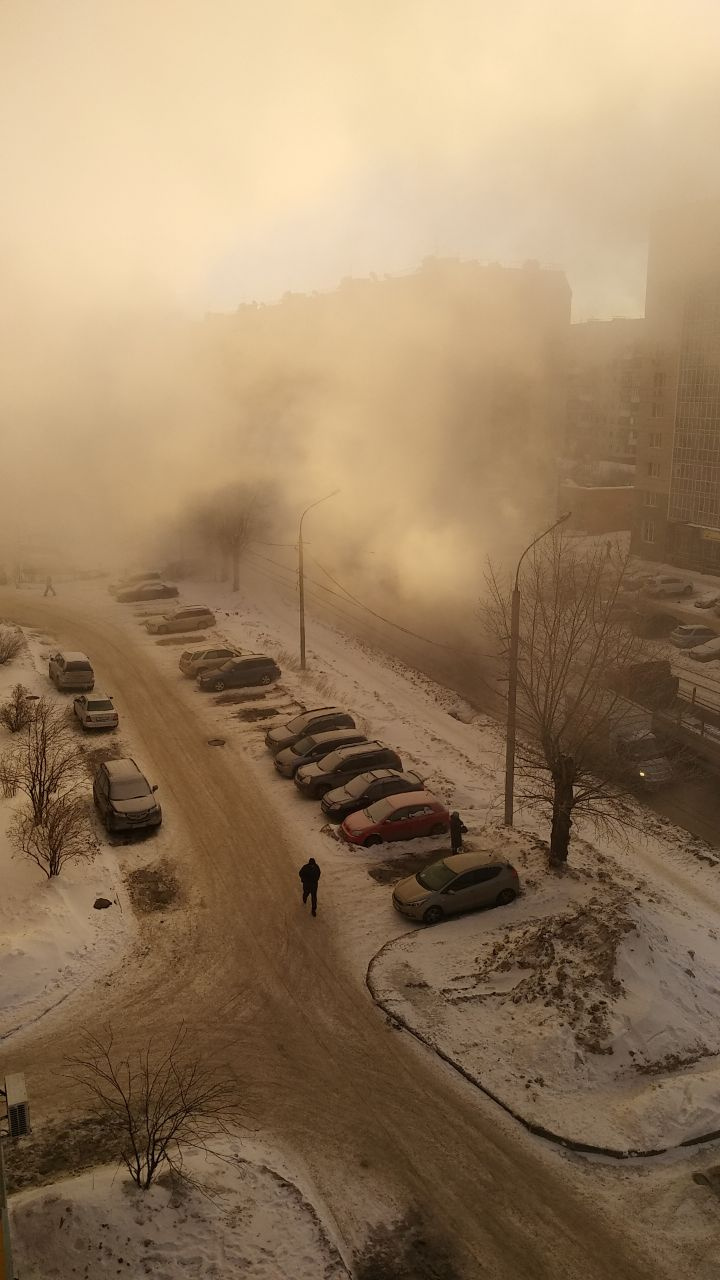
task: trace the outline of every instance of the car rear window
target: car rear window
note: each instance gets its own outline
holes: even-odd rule
[[[112,701],[109,699],[94,699],[87,701],[87,706],[89,711],[111,711],[114,709]]]
[[[90,663],[87,661],[71,661],[66,664],[66,670],[71,671],[87,671],[92,669]]]

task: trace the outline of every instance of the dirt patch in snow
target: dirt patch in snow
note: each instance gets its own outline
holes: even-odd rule
[[[168,860],[163,859],[158,863],[133,870],[127,874],[125,878],[129,894],[134,908],[139,912],[148,914],[166,910],[180,899],[180,885]]]
[[[414,853],[403,853],[394,858],[371,864],[367,866],[368,875],[379,884],[386,885],[396,884],[402,879],[414,874],[437,861],[448,853],[448,849],[437,849],[422,854]]]
[[[551,915],[505,930],[486,958],[478,960],[478,968],[472,979],[479,989],[475,998],[486,998],[497,974],[522,974],[512,986],[510,998],[514,1004],[531,1003],[553,1008],[572,1029],[578,1045],[590,1053],[613,1053],[609,1043],[611,1006],[625,991],[615,971],[618,946],[636,926],[628,914],[625,896],[618,892],[601,897],[595,896],[563,913]],[[472,993],[455,993],[447,996],[455,1002],[473,997]]]
[[[202,642],[208,642],[208,638],[205,635],[194,632],[190,634],[165,636],[155,640],[155,644],[159,646],[168,646],[181,645],[185,647],[191,644]]]
[[[105,739],[91,747],[81,743],[79,749],[84,765],[89,776],[93,779],[101,764],[110,760],[126,758],[130,754],[128,745],[114,737],[110,739]]]
[[[279,714],[279,708],[264,708],[258,707],[256,708],[250,708],[234,713],[236,718],[246,722],[254,722],[264,720],[275,717]]]

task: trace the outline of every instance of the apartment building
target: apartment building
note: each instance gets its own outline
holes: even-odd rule
[[[641,402],[638,426],[636,488],[632,546],[637,555],[700,571],[720,572],[720,204],[706,202],[671,209],[657,219],[650,238],[646,301],[647,353],[641,367]]]

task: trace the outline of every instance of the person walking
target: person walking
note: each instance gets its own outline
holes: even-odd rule
[[[316,862],[314,858],[310,857],[307,863],[302,866],[299,872],[299,877],[301,881],[303,893],[303,904],[305,904],[309,895],[311,900],[312,914],[313,918],[317,913],[317,894],[318,884],[321,873],[320,867]]]
[[[53,585],[52,578],[50,575],[47,575],[45,583],[45,589],[44,594],[45,598],[49,593],[56,597],[56,592]]]
[[[467,833],[467,829],[460,816],[458,811],[453,811],[450,820],[450,827],[451,849],[453,855],[462,852],[463,848],[463,835]]]

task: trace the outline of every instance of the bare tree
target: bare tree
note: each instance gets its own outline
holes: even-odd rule
[[[25,643],[23,634],[20,628],[16,628],[12,629],[4,627],[0,629],[0,665],[6,664],[19,654]]]
[[[227,577],[226,566],[230,564],[232,571],[232,590],[239,591],[239,578],[241,558],[249,543],[264,532],[268,524],[268,514],[271,496],[268,486],[259,484],[235,483],[212,494],[196,506],[193,518],[194,526],[207,547],[221,556],[222,577]]]
[[[49,797],[42,824],[37,823],[30,809],[16,813],[9,831],[10,836],[23,854],[33,861],[49,878],[59,875],[64,865],[70,861],[89,860],[95,856],[97,845],[89,825],[84,804],[73,794],[57,794]]]
[[[16,759],[12,754],[8,754],[0,759],[0,790],[4,798],[10,798],[14,797],[17,791],[18,783],[18,768]]]
[[[0,706],[0,722],[13,733],[18,732],[27,727],[34,713],[34,703],[28,700],[29,690],[19,682],[13,688],[9,699]]]
[[[74,738],[63,708],[45,698],[39,698],[35,704],[31,718],[23,733],[21,744],[12,754],[17,767],[18,789],[26,793],[31,803],[35,823],[44,825],[50,800],[55,793],[72,791],[77,784],[81,771],[81,763]]]
[[[183,1152],[190,1148],[206,1149],[208,1140],[218,1133],[231,1133],[238,1123],[240,1114],[235,1083],[215,1070],[200,1063],[188,1050],[186,1029],[182,1025],[168,1048],[158,1050],[151,1042],[146,1048],[127,1054],[116,1048],[112,1031],[108,1028],[103,1039],[85,1031],[80,1053],[69,1059],[73,1077],[85,1086],[94,1097],[96,1110],[111,1122],[118,1135],[118,1156],[139,1188],[148,1189],[159,1171],[166,1167],[178,1174],[183,1174]]]
[[[573,815],[582,812],[601,825],[631,822],[633,809],[627,790],[627,780],[611,747],[633,710],[618,688],[618,672],[627,671],[646,656],[645,642],[621,625],[616,604],[627,560],[617,549],[576,541],[559,532],[537,544],[527,561],[521,579],[520,631],[517,674],[519,743],[517,750],[517,770],[523,800],[551,811],[550,860],[554,865],[567,862]],[[511,610],[509,587],[491,568],[487,576],[488,596],[484,611],[487,624],[505,659],[510,650]]]

